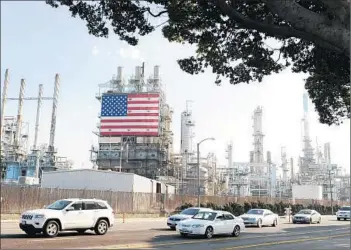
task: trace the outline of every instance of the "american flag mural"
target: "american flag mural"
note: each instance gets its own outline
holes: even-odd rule
[[[100,126],[100,136],[158,136],[159,132],[160,108],[160,97],[159,93],[131,93],[129,94],[104,94],[102,98]]]

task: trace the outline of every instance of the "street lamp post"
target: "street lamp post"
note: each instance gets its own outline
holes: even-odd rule
[[[207,140],[216,140],[213,138],[206,138],[202,140],[198,143],[197,144],[197,187],[198,191],[197,202],[197,206],[200,207],[200,155],[199,148],[200,144]]]

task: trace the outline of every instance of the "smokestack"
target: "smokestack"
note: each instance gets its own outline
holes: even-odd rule
[[[271,152],[269,151],[267,151],[267,163],[271,163]]]
[[[159,80],[159,66],[155,65],[157,66],[154,66],[154,78],[155,80]]]
[[[304,93],[303,96],[303,108],[305,113],[308,113],[308,97],[307,93]]]
[[[25,86],[25,80],[23,79],[21,79],[20,91],[19,96],[18,108],[17,117],[17,121],[15,139],[15,146],[18,147],[19,147],[20,141],[21,128],[22,124],[22,114],[24,98]]]
[[[122,67],[118,67],[117,70],[117,81],[121,82],[122,80]]]
[[[253,163],[254,161],[254,151],[250,151],[250,163]]]
[[[36,121],[35,128],[35,132],[33,148],[35,151],[37,148],[37,144],[39,128],[40,114],[41,106],[42,102],[43,88],[43,84],[40,84],[39,87],[38,99],[37,106]]]
[[[3,89],[2,102],[1,107],[0,130],[0,138],[2,134],[2,130],[4,118],[4,113],[5,107],[7,100],[7,95],[9,80],[9,69],[6,69],[5,74],[4,84]]]
[[[57,107],[58,102],[59,86],[60,83],[59,74],[56,74],[55,77],[55,81],[53,97],[52,115],[51,122],[50,134],[49,143],[49,152],[53,153],[54,151],[54,147],[55,133],[56,125]]]
[[[293,158],[290,158],[290,162],[291,172],[291,179],[294,179],[295,173],[294,174],[294,169]]]
[[[141,78],[141,73],[140,66],[136,66],[135,69],[135,80],[139,81]]]

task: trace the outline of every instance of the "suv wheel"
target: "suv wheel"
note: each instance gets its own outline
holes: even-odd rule
[[[59,225],[56,221],[52,220],[51,220],[47,222],[44,228],[44,235],[48,237],[56,237],[58,235],[59,231]]]
[[[107,233],[108,228],[108,224],[106,220],[101,219],[101,220],[98,221],[94,229],[95,233],[98,235],[103,235]]]

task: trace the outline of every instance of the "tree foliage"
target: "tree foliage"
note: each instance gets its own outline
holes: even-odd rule
[[[208,67],[212,68],[213,73],[217,75],[216,84],[220,84],[223,78],[228,78],[231,84],[248,83],[255,81],[261,82],[264,77],[273,73],[277,73],[288,67],[297,73],[301,72],[310,74],[304,85],[312,101],[315,105],[321,122],[329,125],[338,124],[350,116],[350,17],[349,0],[208,0],[105,0],[97,1],[47,0],[52,7],[67,6],[73,17],[78,17],[86,22],[89,33],[98,37],[108,37],[111,31],[131,45],[137,45],[139,37],[152,33],[157,27],[151,19],[156,18],[162,18],[166,20],[162,28],[164,37],[171,42],[194,44],[197,46],[196,54],[190,57],[178,60],[181,70],[191,74],[197,74],[202,72]],[[268,46],[267,40],[276,40],[277,47]]]

